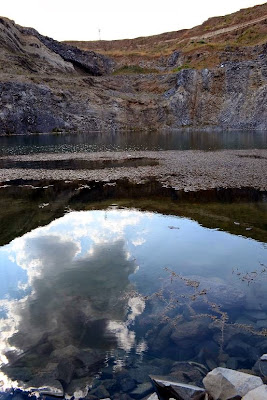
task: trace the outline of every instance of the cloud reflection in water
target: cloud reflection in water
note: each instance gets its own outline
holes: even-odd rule
[[[4,310],[1,319],[0,355],[3,362],[10,361],[3,369],[12,380],[28,381],[28,385],[36,386],[57,379],[64,382],[65,387],[77,380],[90,376],[101,368],[108,355],[115,358],[114,365],[123,365],[122,354],[133,350],[137,355],[147,350],[147,346],[142,337],[141,323],[145,321],[149,312],[139,292],[148,295],[157,291],[161,285],[164,267],[168,267],[185,276],[192,275],[221,278],[227,282],[233,280],[232,269],[234,265],[247,270],[259,260],[264,261],[264,249],[261,243],[223,232],[201,227],[197,222],[184,218],[127,210],[109,210],[105,211],[72,212],[44,227],[36,229],[0,249],[0,271],[8,271],[6,276],[13,286],[0,282],[0,304]],[[140,325],[134,324],[139,315],[142,320]],[[169,229],[174,226],[180,229]]]
[[[40,228],[13,241],[6,249],[9,258],[27,272],[30,293],[16,301],[11,299],[5,302],[8,318],[2,321],[7,328],[2,337],[2,351],[3,361],[9,360],[9,364],[2,369],[12,379],[32,382],[33,377],[42,376],[46,384],[52,375],[58,377],[59,366],[66,359],[75,359],[74,377],[78,366],[81,374],[88,374],[92,368],[94,373],[105,358],[106,351],[118,348],[128,351],[141,344],[136,342],[135,334],[131,327],[136,316],[142,313],[145,307],[144,301],[137,295],[130,297],[133,287],[129,280],[129,275],[134,273],[138,267],[125,248],[124,230],[128,226],[138,223],[138,215],[130,215],[126,212],[125,217],[118,221],[110,221],[101,215],[101,224],[97,224],[89,213],[71,213],[44,228]],[[54,364],[54,369],[50,375],[51,363]]]

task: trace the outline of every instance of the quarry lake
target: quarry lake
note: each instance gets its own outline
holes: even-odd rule
[[[260,356],[267,352],[267,249],[266,132],[140,132],[0,136],[0,361],[0,396],[5,400],[11,399],[22,400],[35,395],[93,400],[100,399],[122,400],[145,399],[153,391],[150,376],[164,376],[177,381],[200,386],[207,373],[218,366],[251,371]]]
[[[267,352],[267,277],[266,206],[265,202],[230,204],[183,204],[176,215],[140,210],[149,206],[140,203],[139,209],[123,206],[120,201],[96,203],[89,209],[74,204],[56,217],[53,213],[53,204],[28,195],[16,195],[13,201],[4,200],[18,211],[16,218],[18,230],[27,232],[18,236],[4,218],[5,210],[1,207],[1,217],[9,238],[1,236],[0,262],[1,330],[1,382],[3,388],[18,387],[27,390],[39,389],[40,393],[61,396],[85,397],[87,393],[98,398],[121,396],[126,393],[132,398],[143,398],[152,391],[148,375],[168,375],[183,382],[199,384],[209,370],[219,365],[237,369],[250,369],[261,355]],[[159,210],[170,200],[158,200],[153,207]]]
[[[192,131],[149,132],[142,131],[138,132],[107,132],[103,133],[97,132],[84,133],[46,134],[22,135],[0,136],[0,155],[7,155],[41,153],[89,152],[104,151],[124,151],[147,150],[153,151],[162,150],[209,150],[232,149],[267,149],[267,131],[211,131],[209,132],[192,130]]]

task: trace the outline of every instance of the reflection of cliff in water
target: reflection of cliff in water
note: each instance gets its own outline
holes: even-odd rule
[[[123,179],[109,184],[104,182],[86,181],[63,182],[59,181],[44,181],[40,187],[40,182],[32,181],[17,181],[1,188],[0,209],[0,225],[5,227],[0,233],[0,245],[6,244],[18,237],[40,226],[46,225],[57,218],[65,214],[67,208],[79,210],[102,209],[107,208],[113,202],[121,206],[131,207],[191,218],[197,221],[202,225],[209,228],[218,228],[233,234],[240,235],[267,242],[266,229],[266,193],[252,188],[236,188],[203,190],[196,192],[175,191],[175,189],[163,187],[162,184],[152,179],[142,183],[133,183]],[[242,226],[234,223],[242,220]],[[254,229],[245,230],[252,225]]]
[[[27,242],[27,255],[23,262],[29,265],[38,265],[37,269],[27,269],[32,290],[30,295],[12,307],[9,316],[14,320],[18,321],[15,332],[8,342],[16,348],[16,352],[10,352],[6,354],[9,362],[2,370],[13,380],[26,381],[28,386],[34,386],[38,380],[38,386],[51,383],[51,379],[59,379],[66,388],[73,378],[81,378],[97,372],[104,361],[106,351],[117,347],[117,337],[122,347],[127,349],[134,345],[134,332],[130,334],[126,323],[128,307],[128,299],[124,292],[130,291],[129,276],[135,269],[134,261],[128,260],[123,245],[123,241],[117,241],[111,244],[96,245],[86,254],[75,259],[80,247],[75,242],[63,237],[50,235],[41,237],[29,238]]]

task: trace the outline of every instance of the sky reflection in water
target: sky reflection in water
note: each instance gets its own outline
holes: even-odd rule
[[[266,250],[262,243],[216,230],[204,228],[194,221],[183,218],[130,210],[121,210],[111,209],[106,211],[72,212],[46,226],[34,230],[15,240],[0,249],[0,273],[1,329],[0,348],[1,362],[7,362],[6,352],[13,349],[21,353],[33,352],[34,347],[49,344],[52,350],[47,352],[47,360],[43,359],[44,365],[40,365],[41,370],[57,350],[69,348],[69,346],[106,352],[118,348],[127,352],[131,350],[137,352],[148,351],[145,338],[135,333],[135,320],[145,312],[145,302],[142,295],[148,295],[161,288],[165,266],[185,276],[218,277],[230,282],[233,278],[232,270],[235,266],[244,271],[249,271],[259,267],[259,262],[266,263]]]

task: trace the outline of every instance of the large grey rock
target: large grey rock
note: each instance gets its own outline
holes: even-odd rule
[[[208,375],[204,378],[203,382],[206,389],[211,396],[216,400],[228,400],[244,396],[250,391],[262,385],[263,385],[262,379],[258,377],[244,373],[225,368],[219,367],[208,373]]]
[[[243,400],[267,400],[267,385],[263,385],[247,393],[242,399]]]

